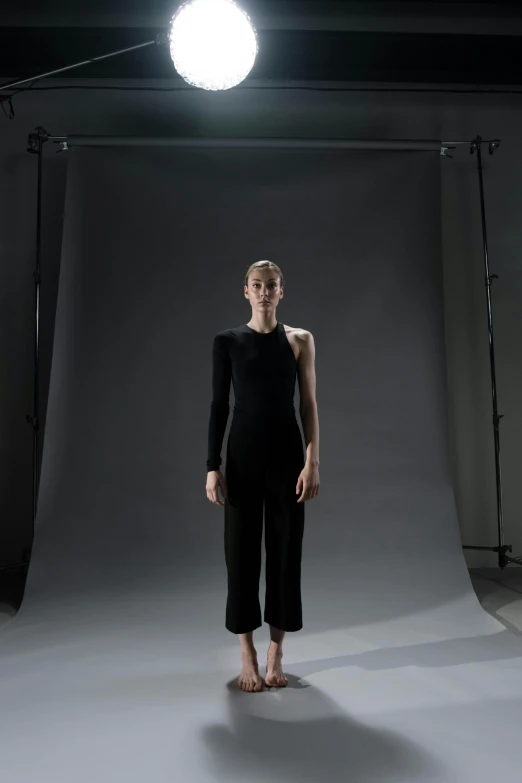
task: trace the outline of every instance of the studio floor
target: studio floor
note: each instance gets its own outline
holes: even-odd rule
[[[509,567],[502,571],[498,568],[489,568],[471,569],[470,574],[473,586],[478,599],[483,609],[500,622],[508,629],[522,637],[522,567]],[[6,572],[0,578],[0,627],[16,614],[21,602],[24,588],[24,579]]]
[[[471,572],[473,587],[485,614],[471,593],[425,610],[372,622],[360,616],[358,624],[334,627],[338,613],[333,606],[329,629],[290,634],[285,641],[287,688],[246,694],[235,686],[240,660],[238,644],[218,623],[224,597],[208,587],[170,593],[141,586],[140,593],[100,594],[98,599],[57,596],[51,603],[38,605],[35,594],[8,629],[19,605],[23,585],[12,575],[3,581],[0,608],[0,693],[3,708],[0,720],[0,757],[6,780],[21,782],[86,783],[93,780],[133,783],[147,779],[160,783],[189,780],[193,783],[275,783],[345,783],[406,783],[486,783],[496,776],[514,778],[518,768],[520,721],[522,714],[522,569],[482,569]],[[262,677],[266,625],[255,634]],[[391,596],[382,596],[386,606],[391,606]],[[320,596],[320,584],[310,594]]]

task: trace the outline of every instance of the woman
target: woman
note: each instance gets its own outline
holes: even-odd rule
[[[250,323],[217,333],[213,346],[212,400],[209,425],[206,493],[210,501],[225,508],[224,542],[228,581],[226,628],[239,636],[242,655],[242,671],[238,679],[239,687],[246,691],[258,691],[262,689],[252,631],[261,626],[259,587],[264,502],[265,512],[266,585],[264,619],[270,626],[271,640],[267,657],[266,685],[286,687],[288,681],[282,670],[282,644],[285,631],[296,631],[302,628],[301,590],[300,586],[302,542],[304,527],[304,502],[316,496],[319,489],[319,429],[315,387],[315,348],[312,334],[304,329],[289,327],[276,320],[276,309],[284,294],[284,279],[280,267],[269,261],[260,261],[250,266],[245,277],[244,294],[253,308]],[[235,403],[227,447],[225,479],[220,471],[222,443],[229,413],[229,395],[231,378],[234,386]],[[306,460],[293,402],[296,375],[300,390],[300,411],[306,443]],[[225,500],[218,497],[219,488]]]

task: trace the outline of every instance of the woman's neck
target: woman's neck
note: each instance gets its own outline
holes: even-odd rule
[[[261,333],[267,333],[273,331],[277,326],[277,320],[274,314],[269,318],[257,319],[253,317],[247,325],[251,328]]]

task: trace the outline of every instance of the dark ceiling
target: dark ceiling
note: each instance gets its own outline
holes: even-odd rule
[[[491,2],[473,3],[437,2],[366,3],[340,2],[266,2],[260,0],[238,1],[250,13],[258,31],[259,55],[250,78],[273,80],[435,83],[471,85],[522,85],[522,3]],[[148,3],[122,0],[53,2],[26,0],[8,11],[0,11],[0,72],[3,81],[24,78],[150,40],[165,30],[169,19],[179,3],[156,0]],[[176,78],[167,47],[155,45],[68,72],[67,78]]]

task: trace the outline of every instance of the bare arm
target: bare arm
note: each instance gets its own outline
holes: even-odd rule
[[[300,392],[300,412],[306,444],[306,465],[319,466],[319,429],[318,410],[316,396],[315,351],[314,339],[311,332],[303,331],[302,344],[298,361],[298,377]]]

